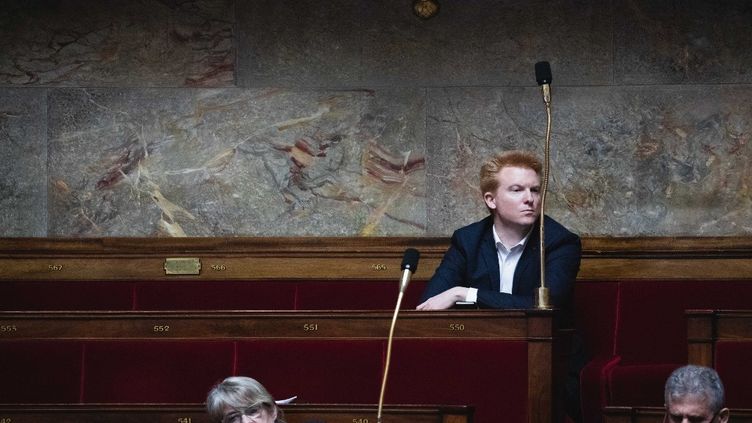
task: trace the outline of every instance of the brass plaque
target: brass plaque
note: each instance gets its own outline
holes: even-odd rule
[[[166,258],[164,264],[165,273],[168,275],[196,275],[200,274],[201,266],[200,258],[179,257],[181,258]]]

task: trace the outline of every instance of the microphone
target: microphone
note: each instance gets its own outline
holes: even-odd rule
[[[377,423],[382,423],[382,412],[385,389],[389,370],[391,354],[392,340],[398,314],[404,293],[409,283],[411,276],[417,269],[420,254],[417,249],[407,248],[404,253],[401,268],[403,272],[400,281],[398,297],[391,323],[387,345],[387,352],[384,371],[379,399],[377,415]]]
[[[417,266],[419,259],[419,254],[418,250],[411,248],[407,248],[404,253],[401,268],[403,271],[402,276],[400,280],[399,292],[404,293],[410,280],[412,274],[417,270]]]
[[[551,70],[549,62],[545,61],[535,63],[535,71],[537,83],[541,86],[543,100],[546,105],[549,105],[551,101],[551,96],[550,85],[552,81],[552,77]]]

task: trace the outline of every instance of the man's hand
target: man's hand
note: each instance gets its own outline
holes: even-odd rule
[[[430,298],[416,307],[416,310],[442,310],[450,308],[458,301],[464,301],[467,295],[468,288],[464,287],[454,287]]]

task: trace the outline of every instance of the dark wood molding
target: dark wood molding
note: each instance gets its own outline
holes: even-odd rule
[[[112,280],[205,279],[213,280],[316,279],[393,280],[398,277],[402,254],[406,248],[417,248],[421,253],[421,260],[414,279],[427,280],[439,264],[449,244],[448,238],[374,237],[241,237],[231,238],[0,238],[0,280]],[[579,280],[601,281],[639,279],[748,279],[752,272],[752,237],[592,237],[583,239],[583,254]],[[201,260],[202,270],[198,276],[167,276],[164,271],[164,260],[169,257],[194,257]]]
[[[604,423],[660,423],[664,422],[664,408],[660,407],[639,407],[617,406],[608,406],[604,408]],[[729,421],[736,423],[752,423],[752,409],[732,409],[730,411],[730,416]]]
[[[387,312],[310,312],[306,311],[284,312],[104,312],[0,312],[0,320],[4,328],[0,341],[39,341],[84,342],[106,340],[124,341],[159,340],[182,342],[188,340],[288,340],[293,342],[313,340],[329,345],[344,341],[371,339],[383,341],[388,332],[392,316]],[[480,340],[492,340],[517,344],[527,342],[527,403],[528,421],[532,423],[550,423],[561,412],[554,398],[555,387],[560,385],[560,374],[555,371],[566,357],[557,353],[565,335],[555,323],[556,310],[513,310],[499,311],[486,310],[464,311],[452,310],[443,312],[404,311],[394,334],[396,340],[440,340],[460,346],[475,344]],[[430,354],[431,343],[427,343],[425,353]],[[15,423],[41,420],[11,420]],[[332,356],[332,360],[341,360],[339,356]],[[441,420],[447,423],[453,420]]]
[[[105,421],[115,423],[170,422],[183,423],[214,423],[207,415],[203,404],[95,404],[41,404],[37,405],[0,405],[0,420],[16,423],[56,423],[60,421],[82,423],[97,423]],[[373,405],[341,404],[301,404],[282,405],[288,423],[300,423],[318,421],[364,422],[369,421],[376,421],[377,407]],[[473,407],[467,406],[419,405],[386,405],[383,409],[383,415],[389,422],[400,423],[472,423]]]
[[[743,341],[748,342],[752,341],[752,310],[686,310],[685,315],[687,320],[688,362],[692,364],[714,367],[716,356],[716,345],[718,341]]]
[[[3,331],[0,340],[61,339],[91,340],[152,339],[248,339],[252,338],[275,339],[383,339],[388,332],[393,313],[378,311],[215,311],[193,312],[171,311],[148,312],[140,311],[82,311],[40,312],[34,311],[14,312],[0,311],[0,320],[5,328],[13,328]],[[399,324],[395,329],[394,338],[418,339],[423,338],[461,340],[475,339],[526,340],[549,343],[553,341],[556,329],[550,325],[556,310],[483,310],[461,311],[457,310],[426,312],[406,310],[400,313]],[[546,323],[541,327],[533,323]]]
[[[279,255],[298,256],[319,253],[329,255],[336,254],[361,256],[390,255],[409,247],[418,248],[424,256],[442,255],[449,245],[449,239],[445,237],[261,237],[183,238],[136,238],[115,237],[111,238],[0,238],[0,257],[8,255],[16,257],[28,255],[109,255],[138,256],[157,253],[194,254],[221,253],[227,255],[275,256]],[[752,257],[752,237],[582,237],[583,257],[656,257],[664,255],[668,257],[686,256],[691,257]]]

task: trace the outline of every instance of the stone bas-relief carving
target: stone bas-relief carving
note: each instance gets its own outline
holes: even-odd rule
[[[351,235],[422,234],[425,228],[424,149],[422,142],[423,95],[418,90],[323,92],[291,92],[283,90],[100,90],[70,89],[54,91],[50,98],[50,217],[52,234],[63,236],[100,236]]]
[[[96,2],[77,0],[40,5],[38,1],[9,0],[3,2],[0,21],[0,85],[83,86],[197,86],[225,87],[234,85],[235,53],[233,43],[233,0],[204,0],[185,2],[152,1],[148,0]]]

